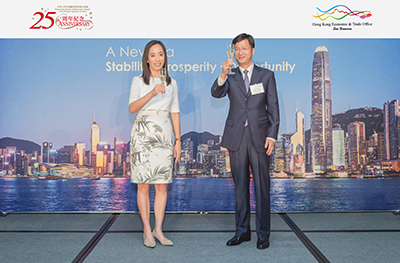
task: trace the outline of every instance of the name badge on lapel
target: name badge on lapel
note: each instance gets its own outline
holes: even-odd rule
[[[255,95],[259,94],[264,93],[264,89],[262,83],[258,83],[250,86],[251,95]]]

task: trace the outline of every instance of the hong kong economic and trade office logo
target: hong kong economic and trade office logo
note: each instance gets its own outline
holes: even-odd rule
[[[342,20],[346,18],[354,17],[362,19],[370,18],[372,16],[372,12],[371,11],[363,10],[352,10],[348,7],[344,5],[337,5],[325,10],[321,10],[320,8],[316,7],[317,11],[317,15],[312,16],[322,21],[324,21],[328,19],[329,18],[336,20]]]
[[[372,15],[372,12],[367,10],[353,10],[348,7],[344,5],[336,5],[326,10],[316,7],[317,10],[317,14],[312,16],[316,19],[313,19],[312,26],[318,28],[323,28],[330,29],[334,31],[350,31],[355,30],[362,27],[372,27],[373,25],[370,19]]]
[[[82,31],[83,30],[89,30],[93,28],[93,15],[91,10],[88,6],[72,5],[67,5],[63,6],[58,6],[52,10],[48,9],[42,8],[38,11],[34,13],[32,18],[33,22],[30,29],[48,29],[56,27],[65,30],[74,29]]]

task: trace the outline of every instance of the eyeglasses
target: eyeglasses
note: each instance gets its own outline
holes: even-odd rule
[[[239,48],[240,47],[235,47],[235,50],[234,48],[235,52],[243,51],[247,51],[251,49],[250,48],[248,45],[247,47],[243,47]]]

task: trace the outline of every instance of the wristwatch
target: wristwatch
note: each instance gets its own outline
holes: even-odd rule
[[[180,137],[178,137],[174,140],[182,142],[182,138]]]

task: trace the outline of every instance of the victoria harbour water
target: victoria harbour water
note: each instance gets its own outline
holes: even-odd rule
[[[97,211],[137,211],[136,198],[136,185],[131,183],[129,178],[103,178],[99,180],[83,179],[53,180],[44,180],[24,178],[0,178],[0,212],[54,212],[77,211],[84,212]],[[387,178],[383,179],[271,179],[271,212],[310,211],[335,211],[396,210],[400,209],[400,178]],[[201,211],[205,212],[220,211],[235,211],[235,197],[233,180],[229,178],[220,179],[206,178],[174,178],[173,183],[168,185],[168,200],[166,210],[172,212]],[[251,190],[251,202],[252,210],[255,209],[254,194]],[[150,197],[154,201],[154,188],[151,187]]]

